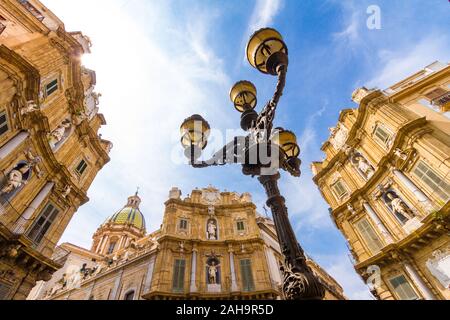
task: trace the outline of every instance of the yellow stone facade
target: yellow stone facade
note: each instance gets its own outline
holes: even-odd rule
[[[97,135],[106,118],[98,112],[98,95],[94,91],[96,80],[95,72],[84,68],[80,62],[81,55],[90,52],[91,42],[80,32],[67,32],[62,21],[38,1],[1,0],[0,5],[0,209],[0,299],[25,299],[37,281],[50,279],[52,273],[61,267],[61,259],[66,254],[59,248],[54,253],[56,245],[70,220],[79,207],[88,201],[87,191],[98,172],[109,160],[108,154],[113,144]]]
[[[332,218],[346,238],[354,259],[355,269],[372,288],[372,292],[378,299],[450,299],[450,261],[449,219],[450,203],[450,115],[448,109],[450,98],[450,65],[436,62],[386,90],[361,88],[355,91],[352,98],[360,106],[355,109],[346,109],[341,112],[337,126],[331,129],[331,137],[321,146],[327,157],[321,162],[313,162],[312,167],[314,180],[331,209]]]
[[[189,196],[182,198],[180,189],[174,188],[169,193],[161,228],[147,235],[139,217],[141,200],[137,194],[128,198],[127,204],[103,224],[95,233],[91,250],[83,249],[71,244],[63,244],[60,248],[70,252],[64,266],[47,283],[41,282],[33,290],[28,299],[93,299],[98,300],[151,299],[282,299],[280,291],[281,277],[279,266],[282,259],[273,221],[258,214],[249,194],[239,194],[232,192],[222,192],[212,187],[193,190]],[[344,299],[343,291],[337,282],[312,260],[308,259],[308,264],[326,286],[326,298],[331,300]]]

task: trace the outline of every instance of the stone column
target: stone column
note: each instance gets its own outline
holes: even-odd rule
[[[97,253],[101,252],[98,250],[100,250],[103,244],[105,237],[104,235],[100,240],[96,247],[95,252]]]
[[[192,250],[191,272],[190,283],[190,292],[197,292],[196,281],[196,274],[197,256],[197,250],[195,246]]]
[[[109,237],[107,234],[104,238],[104,243],[102,245],[101,249],[99,253],[101,254],[105,254],[105,250],[104,252],[106,246],[108,242]]]
[[[383,237],[387,244],[393,243],[393,240],[391,235],[384,225],[381,221],[376,213],[367,201],[363,201],[363,206],[365,210],[368,214],[371,219],[375,224],[380,231],[383,236]]]
[[[235,292],[239,291],[239,289],[237,283],[235,269],[234,259],[234,255],[231,245],[229,248],[229,257],[231,276],[231,292]]]
[[[404,263],[404,266],[408,274],[419,290],[422,294],[425,299],[428,300],[435,300],[435,296],[426,284],[412,265],[408,263]]]
[[[21,131],[14,137],[7,142],[4,146],[0,148],[0,160],[4,159],[5,158],[13,151],[23,142],[28,138],[29,134],[28,132],[22,131]]]
[[[434,207],[432,203],[428,197],[401,171],[396,169],[395,169],[391,171],[393,172],[393,174],[400,180],[402,184],[406,187],[413,193],[420,204],[425,210],[425,211],[429,213],[433,211]]]
[[[29,219],[30,220],[34,213],[50,193],[54,185],[54,182],[47,182],[47,184],[43,187],[39,193],[30,204],[26,210],[23,213],[16,223],[14,230],[15,234],[23,234],[27,223]]]

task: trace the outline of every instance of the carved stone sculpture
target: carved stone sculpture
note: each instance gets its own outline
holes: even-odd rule
[[[414,215],[413,211],[409,208],[405,202],[393,193],[388,191],[387,196],[387,197],[390,201],[391,206],[393,211],[396,213],[401,215],[408,219],[408,220],[414,218],[415,215]]]
[[[38,105],[33,101],[27,101],[27,105],[23,107],[20,109],[20,113],[21,115],[25,115],[39,110],[40,109]]]
[[[215,220],[210,220],[208,223],[207,229],[208,237],[209,240],[217,240],[217,233],[216,235],[217,227],[214,221]]]
[[[208,268],[208,279],[210,284],[216,284],[217,282],[217,268],[214,261],[212,261]]]
[[[8,175],[7,177],[7,181],[1,190],[0,193],[3,194],[9,193],[13,191],[21,186],[27,182],[23,180],[23,176],[29,169],[30,171],[30,164],[26,164],[21,167],[21,168],[17,169],[13,169]]]
[[[50,145],[53,147],[64,138],[64,137],[66,130],[67,129],[71,127],[71,123],[70,120],[66,119],[50,134],[49,141]]]
[[[62,192],[62,196],[65,200],[67,197],[70,193],[72,189],[70,185],[66,185],[63,190]]]

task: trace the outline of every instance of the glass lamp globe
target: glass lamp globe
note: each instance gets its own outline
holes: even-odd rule
[[[288,50],[280,33],[274,29],[270,28],[262,28],[254,33],[249,40],[246,51],[248,62],[255,68],[263,73],[275,75],[277,74],[277,67],[281,64],[287,65],[287,60]]]

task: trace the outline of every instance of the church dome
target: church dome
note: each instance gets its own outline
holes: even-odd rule
[[[139,205],[141,201],[137,193],[133,196],[129,197],[126,205],[109,219],[108,222],[116,224],[130,224],[139,229],[145,231],[145,219],[142,213],[139,208]]]

